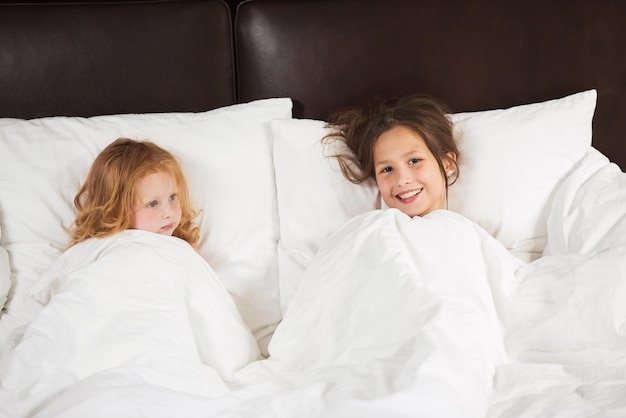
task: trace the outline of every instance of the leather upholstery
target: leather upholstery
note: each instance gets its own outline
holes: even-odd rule
[[[26,118],[61,115],[74,116],[89,116],[101,114],[181,111],[199,111],[235,103],[234,66],[231,17],[228,5],[220,0],[199,1],[160,1],[51,3],[0,5],[0,116]]]
[[[622,121],[626,116],[626,3],[620,0],[550,0],[539,2],[523,0],[447,0],[443,1],[393,0],[250,0],[239,4],[235,28],[237,47],[239,100],[246,101],[269,96],[293,97],[295,116],[322,119],[338,108],[360,102],[373,95],[395,95],[419,92],[441,97],[456,111],[483,110],[551,99],[592,88],[598,88],[598,106],[594,122],[594,146],[626,168],[626,141],[620,141],[623,135]]]

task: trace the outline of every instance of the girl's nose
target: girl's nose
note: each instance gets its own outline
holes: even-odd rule
[[[412,182],[412,177],[410,171],[410,170],[403,168],[402,169],[398,169],[396,170],[397,176],[397,183],[398,185],[402,185],[407,184]]]
[[[163,216],[165,219],[170,218],[173,212],[172,206],[171,202],[168,202],[167,204],[163,206]]]

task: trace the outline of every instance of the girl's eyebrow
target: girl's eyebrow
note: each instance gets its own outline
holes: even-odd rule
[[[382,161],[378,161],[380,162],[375,163],[375,167],[378,167],[380,165],[387,165],[388,163],[387,159]]]

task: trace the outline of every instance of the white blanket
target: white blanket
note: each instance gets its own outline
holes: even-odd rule
[[[548,245],[542,258],[520,269],[517,273],[519,285],[512,295],[505,338],[507,350],[511,361],[497,369],[495,391],[489,413],[489,418],[531,418],[543,416],[555,418],[626,417],[626,174],[595,149],[591,149],[563,183],[555,196],[548,222]]]
[[[395,210],[369,212],[350,221],[330,239],[317,256],[270,346],[270,358],[259,361],[250,332],[246,331],[229,298],[206,264],[183,242],[137,231],[76,247],[65,255],[30,293],[45,305],[4,365],[1,377],[0,406],[10,417],[209,416],[343,416],[366,411],[372,416],[445,416],[484,417],[496,366],[505,361],[503,341],[489,283],[500,289],[514,286],[514,271],[522,264],[485,232],[461,216],[442,210],[425,217],[412,219]]]
[[[221,396],[227,392],[223,380],[231,377],[236,370],[259,358],[257,343],[239,315],[231,298],[213,271],[194,249],[182,240],[142,231],[126,231],[108,239],[94,239],[75,246],[63,255],[28,293],[44,306],[25,331],[20,343],[6,359],[1,370],[0,410],[10,417],[30,416],[69,389],[75,390],[77,386],[101,385],[113,381],[125,386],[140,383],[165,391],[178,391],[193,394]]]
[[[263,365],[280,374],[291,373],[297,383],[316,384],[323,394],[320,404],[325,405],[324,416],[485,417],[496,366],[505,362],[504,345],[490,284],[501,301],[515,286],[515,271],[523,264],[482,229],[462,216],[446,211],[436,211],[422,218],[410,218],[395,209],[370,212],[352,219],[332,236],[320,250],[309,269],[269,347],[271,358]],[[285,416],[301,416],[302,411],[295,408]]]

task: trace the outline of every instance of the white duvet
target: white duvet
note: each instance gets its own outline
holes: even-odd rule
[[[484,416],[496,366],[505,361],[504,346],[490,284],[512,286],[519,262],[480,228],[453,212],[440,211],[423,218],[411,219],[396,210],[370,212],[353,219],[334,235],[316,257],[270,345],[270,359],[259,360],[254,339],[242,323],[228,295],[206,263],[186,243],[139,231],[128,231],[111,239],[89,241],[67,252],[29,293],[44,306],[24,333],[21,341],[7,358],[2,369],[0,404],[9,417],[91,416],[206,416],[214,413],[235,416],[315,416],[354,408],[389,409],[413,416]]]
[[[494,394],[489,412],[489,418],[549,417],[553,418],[626,417],[626,175],[593,147],[563,183],[555,196],[548,223],[548,245],[543,257],[518,271],[519,286],[512,295],[505,339],[510,362],[497,369]]]
[[[114,238],[80,246],[64,257],[30,292],[43,306],[19,343],[5,359],[0,376],[0,416],[17,417],[338,417],[626,417],[626,175],[592,152],[560,187],[549,220],[548,248],[543,258],[527,265],[509,253],[480,227],[453,212],[437,211],[425,217],[410,219],[396,210],[367,212],[350,220],[323,245],[306,274],[270,344],[270,358],[260,359],[253,339],[213,272],[189,246],[177,240],[131,230]]]
[[[29,291],[36,309],[38,302],[44,306],[24,332],[20,342],[1,366],[0,410],[10,417],[30,416],[69,391],[84,390],[84,387],[141,384],[159,391],[178,391],[183,393],[221,396],[227,391],[223,381],[231,377],[234,372],[259,357],[256,341],[242,320],[231,298],[213,271],[197,252],[183,240],[142,231],[126,231],[111,238],[90,240],[75,246],[65,253]]]

